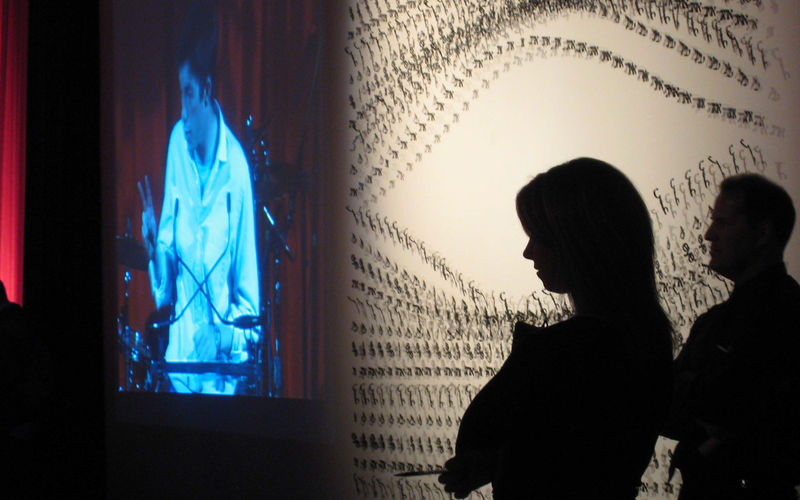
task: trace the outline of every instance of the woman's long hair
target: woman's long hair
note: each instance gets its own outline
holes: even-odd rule
[[[637,190],[626,176],[609,164],[592,158],[577,158],[538,175],[518,193],[516,200],[517,213],[526,231],[552,248],[556,253],[561,274],[577,313],[601,317],[618,324],[626,324],[631,332],[648,331],[666,335],[670,339],[671,324],[659,303],[654,271],[654,238],[648,210]]]

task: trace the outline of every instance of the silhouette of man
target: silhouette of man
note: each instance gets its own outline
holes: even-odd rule
[[[710,244],[709,268],[734,282],[734,289],[729,299],[698,317],[681,352],[675,361],[675,391],[670,418],[663,434],[680,442],[675,451],[671,470],[680,469],[683,480],[679,500],[796,499],[794,485],[800,483],[800,381],[798,359],[800,343],[800,286],[786,271],[782,255],[794,225],[795,213],[791,199],[784,189],[759,175],[744,174],[724,179],[713,208],[711,224],[705,236]]]

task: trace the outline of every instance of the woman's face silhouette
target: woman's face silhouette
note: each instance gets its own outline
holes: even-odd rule
[[[556,293],[568,293],[567,287],[556,250],[544,240],[532,232],[528,230],[529,241],[523,252],[523,258],[533,261],[538,276],[542,282],[546,290]]]

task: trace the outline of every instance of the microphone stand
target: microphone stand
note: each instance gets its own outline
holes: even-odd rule
[[[282,368],[280,344],[280,317],[279,313],[280,307],[281,285],[279,272],[282,252],[285,251],[290,260],[294,260],[285,237],[278,228],[266,204],[263,204],[263,210],[268,226],[266,232],[266,246],[268,255],[274,253],[274,258],[269,259],[271,266],[269,270],[269,292],[265,312],[265,325],[271,328],[268,349],[268,381],[267,394],[271,397],[279,397],[282,392]]]

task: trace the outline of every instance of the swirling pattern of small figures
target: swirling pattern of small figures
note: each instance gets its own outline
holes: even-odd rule
[[[432,475],[408,479],[395,478],[394,473],[435,469],[451,456],[460,418],[475,393],[495,373],[508,353],[512,326],[519,319],[542,326],[556,322],[571,314],[565,299],[540,290],[518,299],[479,286],[397,220],[380,213],[381,200],[418,166],[486,88],[513,68],[545,58],[570,57],[601,66],[597,71],[621,71],[676,105],[693,107],[709,119],[722,121],[751,132],[782,137],[786,131],[759,111],[697,93],[587,39],[533,33],[533,27],[564,17],[587,16],[608,22],[613,28],[633,32],[656,50],[675,51],[691,66],[703,67],[710,77],[735,81],[743,88],[776,101],[780,97],[770,81],[787,75],[777,51],[763,49],[757,14],[765,8],[761,0],[726,1],[726,7],[680,0],[562,0],[518,2],[357,0],[348,7],[350,20],[345,51],[350,60],[349,124],[352,134],[347,211],[351,220],[349,293],[352,358],[352,457],[354,494],[363,498],[447,498]],[[664,306],[675,326],[676,352],[697,316],[729,295],[731,285],[704,267],[708,250],[703,237],[719,181],[735,172],[756,171],[781,180],[788,176],[782,163],[768,160],[759,145],[740,139],[725,151],[697,159],[697,165],[646,194],[657,236],[657,282]],[[675,498],[680,481],[666,479],[672,448],[660,440],[642,482],[640,498]],[[391,258],[399,253],[427,269],[424,276]],[[472,498],[491,498],[488,488],[473,493]]]

